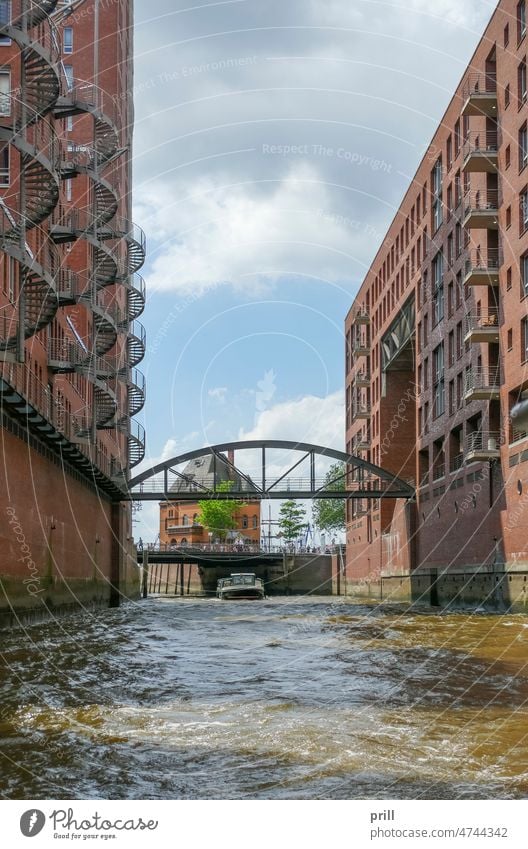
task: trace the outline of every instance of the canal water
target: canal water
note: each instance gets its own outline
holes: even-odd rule
[[[226,602],[203,600],[153,599],[113,611],[87,613],[20,631],[2,633],[0,786],[4,798],[307,799],[425,798],[430,799],[527,798],[528,790],[528,617],[410,611],[404,607],[354,604],[343,599],[289,598],[262,601]]]

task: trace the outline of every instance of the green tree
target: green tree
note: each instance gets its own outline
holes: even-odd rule
[[[237,525],[235,517],[238,512],[246,506],[243,501],[233,500],[212,500],[200,500],[198,503],[199,507],[198,522],[201,524],[218,539],[225,540],[228,531],[236,529]],[[233,485],[232,481],[224,481],[217,485],[218,492],[229,492]]]
[[[328,532],[344,530],[346,526],[345,519],[345,503],[344,499],[326,499],[323,498],[314,500],[313,505],[313,517],[314,523],[319,530]],[[345,474],[346,472],[345,463],[338,462],[331,466],[325,477],[324,490],[344,491],[346,487]]]
[[[302,531],[306,526],[306,514],[304,508],[299,505],[293,500],[284,501],[279,512],[279,526],[281,534],[286,541],[291,542],[299,538]]]

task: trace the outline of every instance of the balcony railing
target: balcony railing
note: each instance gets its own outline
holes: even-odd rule
[[[491,307],[476,314],[466,315],[465,323],[466,325],[466,340],[473,342],[487,342],[494,343],[499,341],[499,324],[500,316],[498,307]]]
[[[361,387],[370,387],[370,373],[365,370],[359,370],[354,376],[353,380],[355,385]]]
[[[433,468],[432,473],[433,482],[439,480],[445,476],[445,463],[441,463],[437,463]]]
[[[466,373],[466,400],[495,400],[500,398],[500,371],[497,367],[490,369],[471,370]]]
[[[474,73],[467,77],[463,86],[462,93],[463,101],[462,116],[483,116],[494,117],[497,113],[497,81],[495,73]]]
[[[469,134],[463,145],[463,149],[464,169],[469,172],[483,173],[487,172],[492,173],[496,171],[498,162],[498,135],[496,131],[487,131],[483,130],[482,132],[474,132]]]
[[[460,453],[455,455],[450,458],[450,472],[453,473],[459,471],[463,467],[464,463],[464,453]]]
[[[352,340],[352,351],[355,356],[367,356],[370,352],[370,345],[368,339],[364,338],[358,338]]]
[[[359,404],[352,408],[352,419],[370,418],[371,412],[371,406],[368,404]]]
[[[464,198],[463,208],[464,226],[474,229],[496,229],[498,225],[499,193],[496,189],[471,190],[467,192]]]
[[[468,434],[466,441],[466,457],[468,461],[475,460],[481,460],[498,459],[500,456],[500,447],[503,442],[503,435],[499,432],[488,432],[478,431]]]
[[[466,262],[465,273],[465,282],[471,285],[498,285],[499,281],[499,270],[502,264],[502,253],[497,249],[487,249],[474,249],[470,251],[469,256]]]
[[[355,310],[352,320],[352,324],[361,325],[366,325],[370,324],[370,314],[366,307],[362,306]]]

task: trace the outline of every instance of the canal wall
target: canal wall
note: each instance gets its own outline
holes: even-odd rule
[[[3,478],[0,496],[0,629],[24,622],[38,621],[84,607],[116,605],[120,600],[139,597],[139,574],[132,537],[129,505],[112,503],[87,479],[47,449],[24,442],[2,429]]]
[[[280,557],[274,562],[259,562],[257,555],[246,564],[209,565],[203,566],[195,563],[183,564],[150,564],[147,582],[147,589],[150,594],[164,594],[176,596],[215,596],[218,579],[227,577],[234,572],[253,572],[264,581],[266,595],[333,595],[332,555],[307,554],[305,555],[287,555]]]
[[[437,608],[464,609],[481,607],[488,610],[501,612],[528,613],[528,567],[512,563],[511,567],[502,565],[478,567],[470,565],[452,570],[442,570],[423,568],[408,574],[382,576],[379,580],[347,582],[345,595],[360,600],[412,603]]]

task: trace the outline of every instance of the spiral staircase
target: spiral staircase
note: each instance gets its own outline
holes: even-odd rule
[[[145,262],[145,235],[139,227],[114,221],[119,207],[118,193],[104,172],[121,152],[116,105],[110,96],[93,84],[77,80],[61,93],[59,40],[49,16],[58,10],[59,0],[23,0],[24,12],[0,24],[0,33],[19,46],[23,70],[23,100],[0,94],[0,141],[11,145],[21,154],[24,194],[24,214],[12,213],[0,206],[0,249],[18,263],[24,294],[24,339],[29,338],[50,324],[60,307],[80,303],[90,309],[95,333],[92,354],[75,341],[59,342],[49,339],[49,369],[58,374],[77,372],[89,379],[93,394],[93,423],[97,429],[118,428],[127,436],[130,468],[140,462],[145,452],[145,432],[139,423],[129,421],[145,404],[145,378],[135,367],[145,356],[145,330],[137,320],[145,308],[145,283],[137,272]],[[92,246],[91,280],[81,293],[77,276],[57,262],[40,264],[28,248],[25,234],[55,216],[50,229],[50,248],[82,238]],[[93,207],[90,211],[73,209],[58,217],[61,181],[83,175],[89,178],[93,188]],[[95,128],[89,146],[58,142],[52,120],[91,114]],[[14,352],[19,345],[18,310],[14,304],[0,313],[0,352]],[[106,305],[96,293],[118,283],[126,288],[125,311]],[[113,383],[120,379],[127,388],[127,413],[123,417]],[[122,333],[127,335],[123,348],[124,364],[110,354]],[[91,428],[83,416],[76,431],[79,438],[90,437]]]

